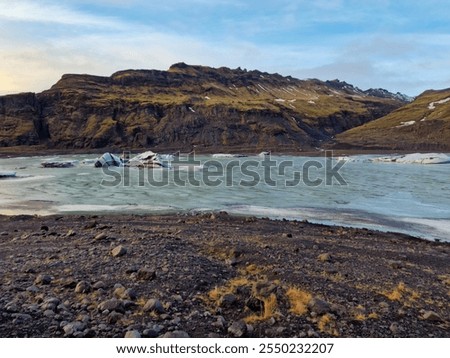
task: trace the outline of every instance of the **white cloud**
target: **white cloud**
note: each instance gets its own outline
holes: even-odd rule
[[[47,2],[39,2],[27,0],[17,0],[13,1],[0,1],[0,5],[2,9],[0,13],[0,19],[11,21],[27,22],[50,23],[66,25],[72,25],[96,27],[107,27],[116,28],[122,25],[120,22],[113,18],[91,15],[57,3]]]

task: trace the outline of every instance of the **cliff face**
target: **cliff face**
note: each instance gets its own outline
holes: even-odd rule
[[[43,144],[51,148],[99,148],[103,147],[138,148],[145,147],[160,148],[213,150],[217,148],[240,149],[307,150],[319,146],[337,134],[380,117],[405,104],[405,99],[385,91],[380,95],[362,91],[344,82],[337,81],[300,80],[279,75],[239,69],[217,68],[181,64],[174,65],[167,71],[145,70],[130,70],[118,72],[109,77],[85,75],[65,75],[50,89],[39,94],[27,93],[0,97],[0,146],[9,146]]]
[[[426,91],[409,104],[381,118],[341,134],[336,137],[336,148],[353,148],[376,149],[423,151],[450,151],[450,89],[435,91]]]

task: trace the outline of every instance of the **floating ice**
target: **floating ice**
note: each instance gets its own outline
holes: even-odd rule
[[[380,157],[371,159],[372,162],[387,162],[391,163],[414,164],[446,164],[450,163],[450,156],[442,153],[412,153],[414,154],[398,155],[388,156],[384,157]]]

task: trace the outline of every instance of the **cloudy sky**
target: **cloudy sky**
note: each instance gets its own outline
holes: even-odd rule
[[[348,0],[246,0],[105,0],[93,1],[79,0],[0,0],[0,94],[28,91],[38,92],[48,88],[65,73],[82,73],[109,75],[118,70],[134,68],[166,70],[171,64],[178,62],[218,67],[222,66],[254,69],[302,78],[337,79],[344,80],[363,89],[383,87],[393,92],[398,91],[415,96],[426,89],[450,88],[450,7],[447,0],[368,0],[364,1]]]

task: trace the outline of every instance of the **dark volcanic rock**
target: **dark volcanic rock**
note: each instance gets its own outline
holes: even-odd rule
[[[372,92],[362,95],[360,90],[351,86],[340,86],[341,82],[302,81],[294,78],[254,71],[175,64],[167,71],[143,70],[130,70],[118,72],[109,77],[66,74],[50,89],[39,94],[27,93],[0,97],[0,146],[34,145],[43,144],[50,148],[159,147],[186,149],[198,148],[211,149],[225,147],[238,149],[244,145],[246,149],[311,149],[338,133],[385,115],[405,103],[402,99],[386,92]]]

